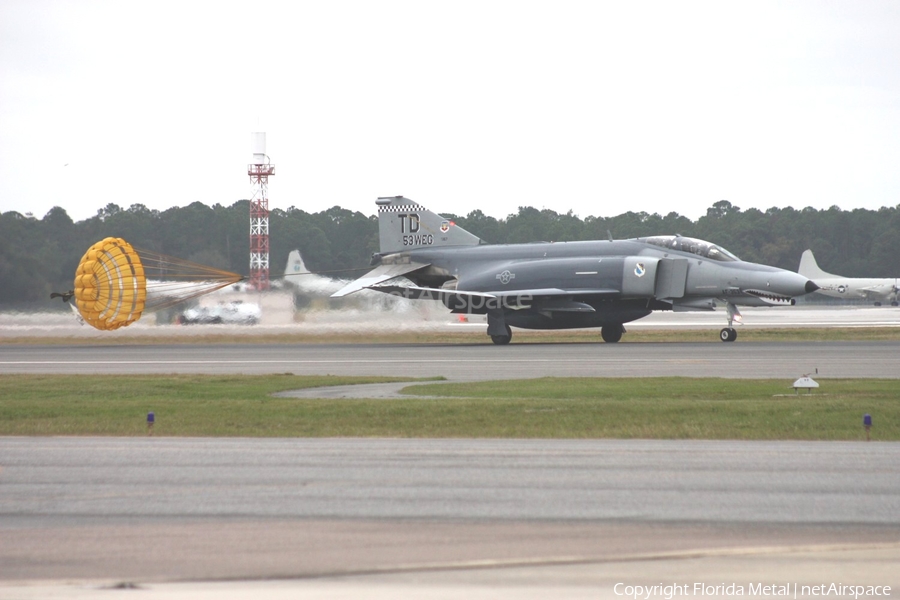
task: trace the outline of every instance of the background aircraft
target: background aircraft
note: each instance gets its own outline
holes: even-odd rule
[[[311,309],[318,309],[382,310],[403,311],[411,308],[408,302],[392,296],[366,291],[353,299],[334,297],[335,293],[350,283],[350,279],[335,278],[310,272],[306,266],[299,250],[293,250],[289,254],[284,277],[272,281],[273,287],[292,290],[294,307],[298,310]]]
[[[380,252],[373,257],[374,270],[338,290],[333,296],[341,297],[367,288],[407,298],[440,300],[454,313],[487,314],[487,332],[496,344],[508,344],[512,337],[511,326],[533,329],[601,328],[601,337],[608,342],[618,342],[625,330],[623,324],[646,316],[654,310],[715,310],[717,300],[725,303],[729,325],[720,332],[721,341],[734,341],[738,335],[731,324],[741,316],[736,306],[785,306],[794,304],[794,296],[806,294],[818,288],[809,279],[791,271],[742,261],[722,247],[705,241],[679,236],[661,236],[624,240],[489,245],[452,222],[403,197],[378,198]]]
[[[882,302],[889,302],[893,306],[898,306],[898,280],[887,278],[855,278],[843,277],[827,273],[820,269],[811,250],[807,249],[802,253],[798,271],[800,275],[804,276],[814,281],[819,287],[818,292],[827,296],[838,298],[862,298],[866,300],[872,300],[875,306],[880,306]]]
[[[299,250],[293,250],[289,254],[284,277],[280,280],[276,279],[272,281],[273,286],[293,288],[293,301],[296,309],[303,309],[310,308],[320,300],[327,306],[327,302],[331,295],[346,285],[347,280],[336,279],[312,273],[306,267]]]

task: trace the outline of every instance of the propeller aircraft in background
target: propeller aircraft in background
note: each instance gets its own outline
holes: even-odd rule
[[[888,302],[893,306],[898,306],[898,293],[900,289],[897,278],[859,278],[843,277],[827,273],[820,269],[811,250],[807,249],[802,253],[798,273],[813,280],[819,286],[818,293],[831,297],[847,299],[852,298],[860,298],[873,301],[874,306],[879,306],[884,302]]]

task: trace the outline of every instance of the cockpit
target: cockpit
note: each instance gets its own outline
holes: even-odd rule
[[[695,254],[713,260],[725,262],[738,261],[740,260],[737,256],[720,246],[699,239],[675,235],[669,236],[657,236],[645,238],[638,238],[643,242],[668,249]]]

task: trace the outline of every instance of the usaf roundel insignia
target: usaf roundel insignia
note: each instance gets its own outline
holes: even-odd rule
[[[449,220],[445,220],[441,222],[440,228],[441,232],[445,233],[449,230],[450,226]]]
[[[515,274],[510,272],[508,269],[496,275],[495,279],[497,279],[504,285],[508,284],[511,280],[515,278]]]
[[[637,277],[641,277],[645,275],[646,271],[645,267],[643,263],[637,263],[635,266],[634,273]]]

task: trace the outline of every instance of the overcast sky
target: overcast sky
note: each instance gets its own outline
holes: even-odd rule
[[[298,207],[313,213],[336,205],[373,215],[375,197],[402,194],[440,213],[466,214],[476,208],[500,219],[526,205],[589,216],[613,216],[627,211],[676,212],[696,220],[717,200],[726,199],[741,207],[879,208],[900,203],[900,1],[689,2],[563,1],[423,1],[173,2],[2,0],[0,4],[0,212],[14,210],[41,218],[53,206],[62,206],[75,221],[89,218],[108,203],[165,209],[195,202],[229,205],[252,194],[246,171],[252,131],[267,131],[267,151],[277,170],[269,185],[270,208]]]

